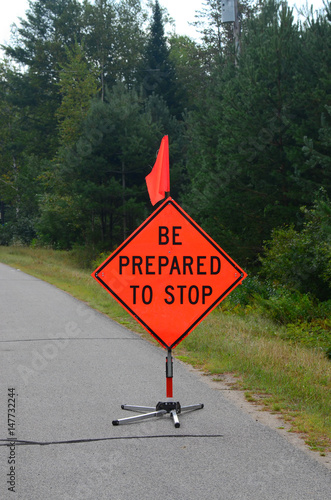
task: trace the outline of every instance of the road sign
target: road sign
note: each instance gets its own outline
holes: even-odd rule
[[[167,198],[137,230],[91,274],[162,346],[172,349],[180,342],[246,277],[246,273],[208,236],[173,199]]]

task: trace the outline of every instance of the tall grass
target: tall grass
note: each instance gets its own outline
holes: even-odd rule
[[[331,449],[331,364],[321,350],[313,350],[297,345],[288,344],[281,339],[282,329],[266,319],[253,314],[243,317],[233,314],[223,314],[220,309],[198,326],[192,334],[185,339],[181,345],[182,357],[212,374],[235,373],[240,375],[242,388],[260,394],[268,394],[268,398],[260,399],[270,409],[276,408],[288,420],[292,421],[293,430],[304,433],[311,447],[320,450]]]

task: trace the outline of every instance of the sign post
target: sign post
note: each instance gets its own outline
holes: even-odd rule
[[[136,231],[92,273],[92,275],[168,352],[166,362],[166,390],[167,398],[173,398],[173,371],[172,350],[246,277],[246,273],[233,261],[173,199],[168,197]],[[141,415],[113,421],[114,425],[171,413],[175,427],[179,427],[178,414],[185,410],[203,409],[203,404],[181,407],[177,401],[158,402],[156,407],[140,407],[122,404],[123,409],[145,413]]]

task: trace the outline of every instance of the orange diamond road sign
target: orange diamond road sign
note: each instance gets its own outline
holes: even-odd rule
[[[247,275],[189,216],[173,199],[167,198],[137,230],[91,274],[164,348],[173,348],[187,336],[236,286],[240,284]]]

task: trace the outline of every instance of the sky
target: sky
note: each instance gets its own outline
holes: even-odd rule
[[[170,15],[176,22],[176,33],[196,37],[196,33],[194,28],[187,23],[195,21],[195,12],[202,9],[203,0],[160,0],[160,5],[167,8]],[[28,0],[14,0],[6,1],[2,0],[0,6],[0,44],[9,43],[10,41],[10,26],[14,23],[18,23],[18,17],[24,17],[25,13],[28,8]],[[323,5],[323,0],[308,0],[308,5],[313,4],[315,9],[320,9]],[[306,3],[306,0],[289,0],[289,4],[292,6],[296,5],[300,6]]]

